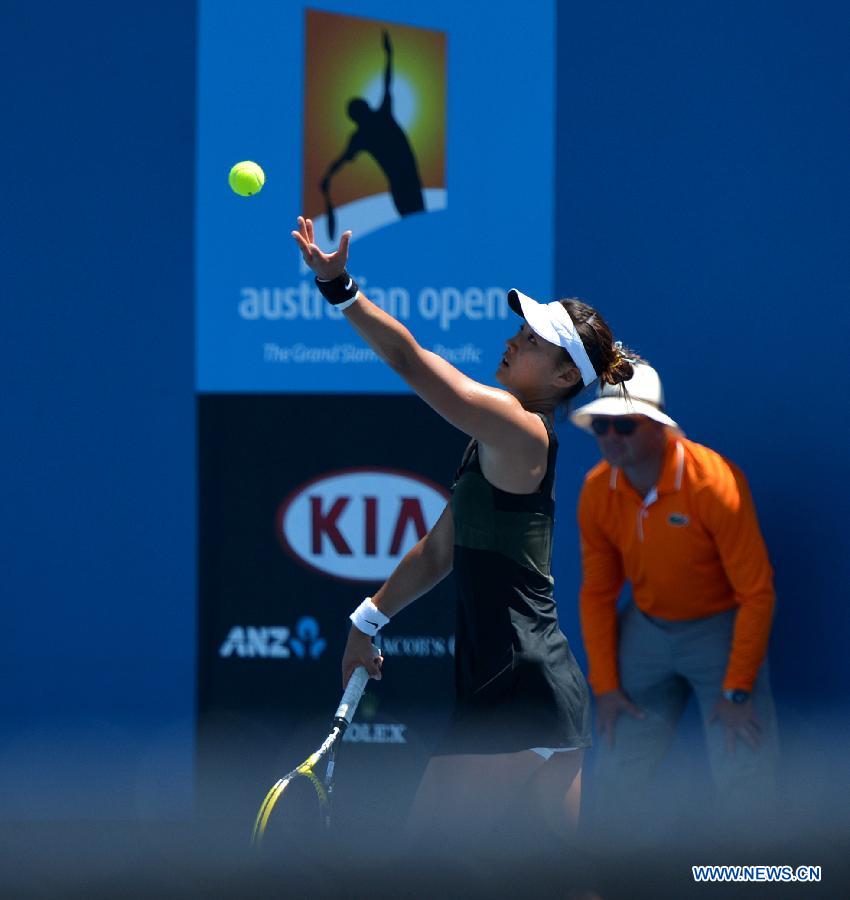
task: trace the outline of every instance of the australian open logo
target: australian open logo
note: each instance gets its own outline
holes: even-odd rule
[[[680,527],[688,526],[690,519],[686,514],[678,513],[673,512],[668,516],[668,523],[673,526]]]
[[[336,242],[344,231],[351,230],[356,239],[410,215],[441,210],[448,206],[445,179],[446,37],[443,32],[308,9],[306,13],[306,67],[303,160],[303,210],[313,219],[317,244],[324,247]]]

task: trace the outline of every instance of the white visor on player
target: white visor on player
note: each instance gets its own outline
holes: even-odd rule
[[[524,318],[531,329],[541,338],[566,350],[580,371],[584,385],[589,385],[598,378],[573,321],[563,304],[558,301],[542,304],[512,288],[508,293],[508,303],[513,311]]]

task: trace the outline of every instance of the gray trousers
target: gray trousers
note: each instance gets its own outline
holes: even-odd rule
[[[731,647],[736,610],[694,620],[674,622],[647,616],[632,603],[619,616],[619,671],[622,691],[646,714],[642,720],[621,713],[616,722],[614,747],[609,749],[606,738],[596,740],[591,796],[594,820],[604,826],[616,821],[627,830],[648,824],[658,792],[664,790],[662,762],[674,739],[677,724],[692,693],[695,698],[702,721],[712,779],[716,789],[711,801],[728,823],[749,821],[756,817],[771,815],[774,801],[778,743],[775,712],[769,684],[767,661],[759,671],[753,691],[754,712],[761,727],[761,745],[755,752],[740,738],[736,738],[734,754],[728,752],[723,722],[707,720],[721,693]],[[697,799],[702,815],[706,806]]]

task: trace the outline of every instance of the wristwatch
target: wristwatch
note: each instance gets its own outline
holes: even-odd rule
[[[749,700],[751,695],[749,691],[738,689],[729,689],[727,690],[723,690],[723,695],[726,700],[736,704],[741,704],[745,703]]]

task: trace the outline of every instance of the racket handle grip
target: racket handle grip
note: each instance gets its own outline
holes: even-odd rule
[[[346,725],[350,724],[369,678],[366,668],[362,666],[358,666],[350,677],[334,717],[335,721],[339,720],[344,721]]]

